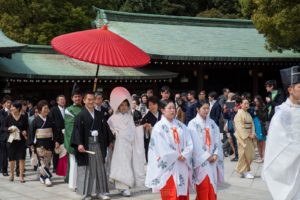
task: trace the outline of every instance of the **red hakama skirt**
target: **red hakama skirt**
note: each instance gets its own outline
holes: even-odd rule
[[[196,185],[196,189],[197,193],[196,200],[215,200],[217,199],[216,194],[208,176],[206,176],[204,180],[198,185]]]
[[[185,196],[181,196],[177,197],[177,195],[175,183],[173,177],[174,176],[171,176],[164,187],[160,190],[162,200],[189,200],[189,195]]]
[[[57,166],[56,173],[59,176],[66,176],[67,172],[68,158],[67,154],[61,158],[59,158]]]

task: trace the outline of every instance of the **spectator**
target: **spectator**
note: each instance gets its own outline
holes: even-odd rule
[[[3,107],[0,111],[0,152],[0,173],[2,173],[4,177],[5,176],[9,176],[7,171],[8,165],[7,145],[7,139],[8,139],[6,131],[4,131],[3,127],[4,129],[5,118],[9,115],[11,106],[11,100],[9,96],[5,96],[3,99],[2,104],[3,102]]]
[[[66,99],[64,95],[58,95],[56,99],[56,103],[57,105],[52,107],[49,114],[49,117],[54,121],[59,139],[59,144],[63,144],[64,138],[64,134],[65,126],[64,122],[65,112]],[[53,173],[56,173],[56,170],[59,158],[58,153],[57,155],[54,151],[53,153]]]
[[[160,91],[161,96],[162,96],[161,100],[168,100],[170,97],[170,88],[167,86],[163,86]]]
[[[254,99],[255,107],[255,112],[253,118],[254,123],[255,127],[256,136],[257,140],[259,153],[260,159],[256,160],[256,162],[260,163],[264,161],[265,146],[266,136],[267,131],[266,128],[267,114],[267,110],[265,105],[261,96],[257,95]]]
[[[241,178],[253,179],[255,177],[251,174],[250,170],[250,166],[254,158],[255,154],[255,148],[256,144],[253,142],[256,142],[255,137],[256,139],[254,124],[252,118],[248,112],[249,107],[249,103],[247,99],[243,99],[241,106],[241,109],[238,110],[237,113],[234,118],[234,122],[236,129],[236,135],[238,142],[238,149],[239,157],[236,169],[238,173],[242,174],[241,175]]]
[[[188,93],[187,98],[188,96],[188,101],[186,107],[186,115],[185,124],[188,124],[190,120],[191,120],[196,116],[197,112],[197,104],[196,95],[195,91],[191,90]]]
[[[198,99],[200,103],[206,103],[207,101],[206,97],[206,93],[205,90],[201,90],[198,96]]]
[[[153,96],[154,94],[153,95],[153,90],[152,89],[148,89],[146,93],[146,94],[148,98]]]
[[[238,161],[238,156],[237,141],[235,135],[234,118],[236,114],[240,108],[240,105],[242,101],[241,97],[237,96],[239,95],[235,95],[232,97],[232,101],[227,101],[224,107],[224,119],[228,120],[227,121],[226,126],[228,128],[225,128],[229,134],[229,139],[230,143],[233,148],[232,148],[234,156],[231,160],[232,161]]]
[[[20,183],[24,183],[25,182],[24,177],[25,161],[26,153],[26,144],[28,125],[28,119],[26,115],[21,114],[22,104],[18,101],[14,101],[11,106],[11,111],[9,115],[5,118],[4,123],[4,131],[6,131],[8,136],[8,150],[7,148],[10,167],[10,181],[14,181],[14,173],[16,161],[20,162],[19,163],[19,167]]]
[[[143,126],[145,131],[144,138],[145,153],[146,157],[146,161],[148,162],[148,149],[152,131],[152,129],[157,122],[158,121],[161,119],[161,114],[159,110],[158,109],[158,100],[155,96],[148,98],[148,104],[149,110],[145,116],[143,118],[141,123]]]
[[[185,111],[184,106],[185,106],[183,100],[180,98],[176,100],[177,107],[176,108],[176,119],[177,119],[183,123],[185,123],[185,114],[184,109]]]
[[[222,110],[223,109],[226,102],[228,98],[228,93],[229,95],[230,91],[228,88],[223,88],[222,91],[223,95],[219,96],[218,100],[220,105],[221,105]]]
[[[137,100],[133,100],[132,103],[132,109],[131,109],[133,117],[134,122],[137,127],[140,123],[142,119],[142,115],[141,113],[137,108]]]
[[[265,87],[268,94],[268,95],[266,98],[268,113],[268,122],[270,122],[275,112],[275,107],[280,105],[281,104],[285,101],[285,97],[283,92],[282,90],[277,88],[277,82],[274,80],[270,80],[265,83]]]
[[[222,110],[221,106],[217,100],[217,94],[214,90],[212,93],[211,91],[208,95],[209,102],[210,106],[210,111],[209,115],[211,119],[215,121],[215,122],[218,126],[219,128],[220,126],[220,120],[222,112]]]
[[[105,106],[104,105],[103,98],[103,94],[99,92],[96,92],[95,95],[95,109],[101,113],[104,117],[105,120],[107,121],[110,115],[107,107]]]
[[[141,101],[138,107],[138,109],[141,113],[143,118],[148,111],[147,104],[148,98],[146,94],[145,93],[141,95]]]

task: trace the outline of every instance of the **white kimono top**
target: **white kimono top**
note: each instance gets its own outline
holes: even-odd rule
[[[273,117],[269,128],[265,154],[265,159],[262,172],[262,176],[266,183],[271,193],[274,200],[300,200],[300,105],[293,105],[288,98],[287,101],[278,107],[277,107],[275,115]]]
[[[211,184],[213,185],[215,193],[217,192],[217,185],[219,182],[223,182],[224,178],[224,159],[221,140],[220,137],[220,133],[219,128],[212,119],[208,117],[204,120],[198,113],[195,118],[189,122],[188,127],[191,131],[191,134],[193,142],[194,149],[193,150],[193,179],[192,177],[193,184],[199,185],[204,179],[208,174]],[[211,164],[207,160],[210,156],[214,154],[218,156],[218,160]],[[209,133],[210,139],[210,144],[208,147],[206,140],[209,138],[206,138],[206,131],[210,132]]]
[[[153,192],[157,192],[165,186],[169,178],[173,176],[176,187],[177,192],[177,196],[184,196],[188,194],[188,187],[191,179],[192,171],[192,156],[193,144],[190,135],[190,133],[186,126],[178,120],[174,119],[171,123],[162,115],[161,121],[157,122],[153,129],[149,146],[148,157],[148,162],[146,179],[145,184],[148,187],[153,189]],[[176,143],[176,139],[174,137],[174,128],[176,128],[179,141],[179,144]],[[185,161],[179,161],[178,158],[180,154],[185,157]]]
[[[129,112],[125,113],[115,112],[108,120],[109,126],[116,138],[113,152],[112,157],[110,169],[110,179],[113,180],[118,181],[130,187],[138,186],[142,186],[144,182],[145,175],[144,170],[145,159],[144,142],[144,135],[142,126],[136,127],[134,123],[132,114]]]

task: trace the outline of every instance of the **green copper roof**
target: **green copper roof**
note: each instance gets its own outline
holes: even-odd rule
[[[283,53],[271,52],[265,49],[265,39],[254,27],[251,21],[247,20],[214,19],[191,17],[182,17],[142,14],[130,13],[102,10],[96,8],[97,12],[97,17],[96,24],[100,22],[109,23],[109,29],[127,39],[151,55],[151,58],[175,60],[203,60],[226,61],[267,61],[300,60],[300,54],[289,51],[284,51]]]
[[[69,58],[63,55],[55,54],[49,46],[34,46],[25,49],[20,53],[16,53],[12,55],[12,59],[0,58],[0,76],[9,78],[10,77],[33,78],[46,78],[69,79],[93,79],[96,73],[97,65],[88,63]],[[174,78],[178,74],[163,70],[157,70],[146,68],[117,68],[100,66],[99,77],[103,79],[163,79]]]
[[[21,49],[23,47],[27,45],[23,44],[14,41],[9,38],[0,30],[0,55],[8,56],[12,53],[13,53]]]

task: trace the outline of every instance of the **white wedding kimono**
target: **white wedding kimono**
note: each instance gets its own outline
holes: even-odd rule
[[[145,184],[147,187],[152,188],[153,192],[157,192],[163,188],[166,184],[169,178],[173,175],[174,181],[176,186],[177,196],[184,196],[188,194],[188,187],[191,180],[192,170],[192,156],[193,144],[190,136],[190,132],[184,124],[179,121],[175,119],[170,123],[163,115],[161,120],[155,124],[154,128],[153,128],[149,146],[148,157],[148,162],[146,179]],[[173,128],[176,128],[179,138],[179,144],[175,143],[173,132]],[[180,154],[185,157],[185,161],[179,161],[178,158]]]
[[[131,96],[129,92],[126,88],[122,87],[115,87],[111,93],[110,98],[110,103],[111,107],[114,111],[114,114],[108,119],[108,123],[112,132],[116,138],[112,155],[110,170],[110,179],[114,182],[117,189],[128,189],[135,186],[139,187],[144,185],[145,176],[145,172],[144,165],[146,162],[145,156],[144,141],[144,134],[142,126],[136,127],[134,123],[133,117],[131,111],[131,107],[132,100]],[[118,108],[125,99],[129,102],[129,109],[127,113],[123,113],[118,112]]]
[[[288,98],[287,101],[281,105],[277,107],[276,112],[272,119],[268,133],[265,155],[265,159],[262,172],[262,176],[266,183],[271,193],[274,200],[300,200],[300,105],[293,105]]]
[[[215,193],[217,193],[217,184],[224,181],[224,159],[221,140],[220,137],[220,133],[219,128],[212,119],[208,117],[204,120],[198,113],[195,118],[189,122],[188,127],[191,131],[191,137],[193,141],[193,147],[194,145],[193,154],[193,184],[199,185],[204,179],[208,174],[211,183],[214,189]],[[210,148],[206,143],[206,136],[205,129],[208,128],[209,130],[211,143]],[[218,156],[218,160],[214,163],[210,163],[207,160],[210,156],[214,154]]]
[[[135,186],[139,187],[143,185],[145,177],[145,173],[144,166],[145,162],[144,139],[143,126],[136,127],[134,123],[132,114],[129,111],[126,113],[115,112],[108,120],[109,127],[116,138],[113,151],[111,163],[110,174],[110,180],[114,181],[117,189],[128,189]]]

